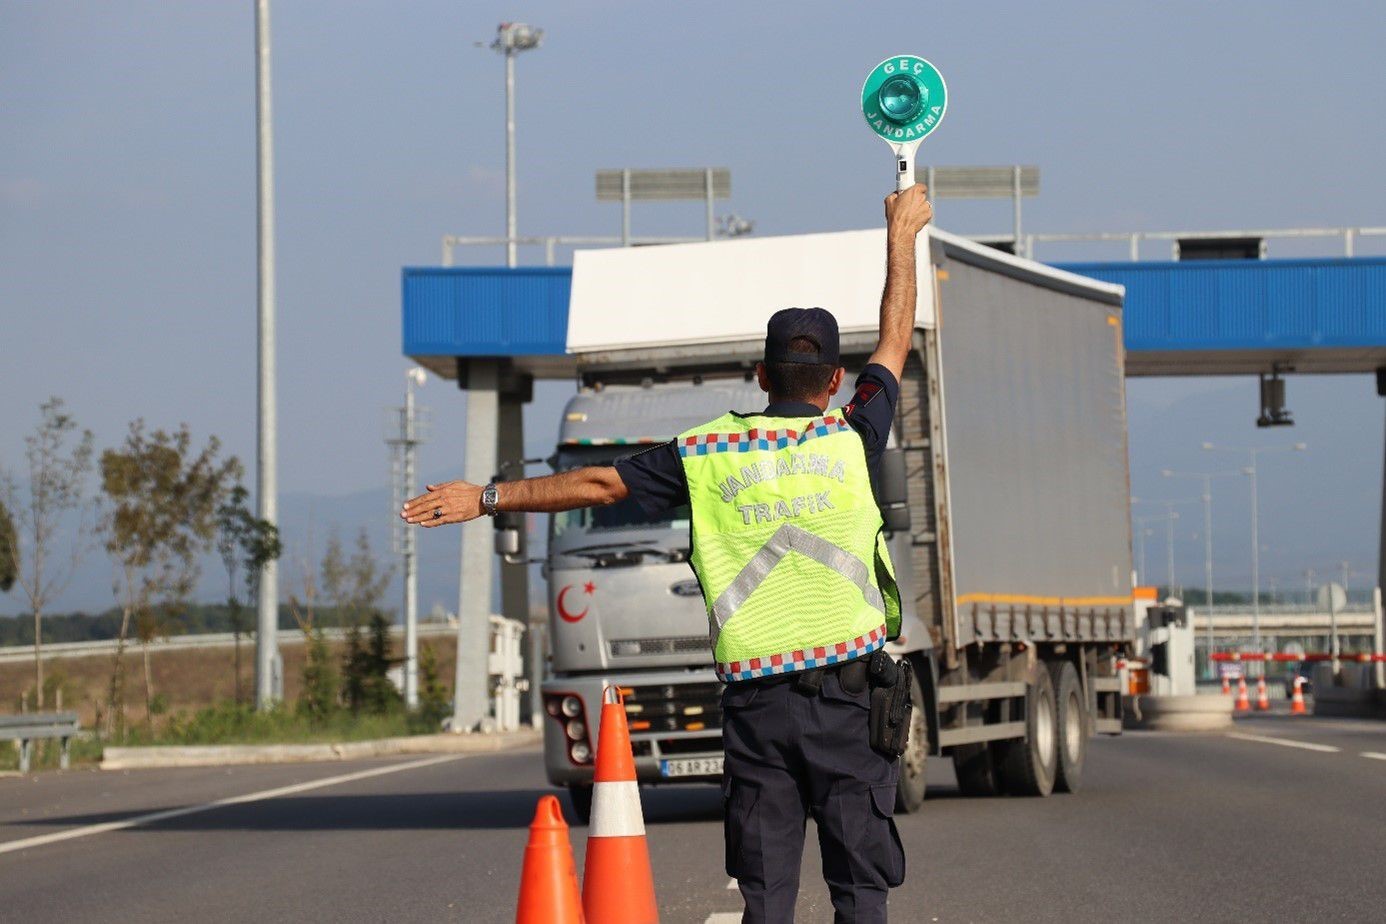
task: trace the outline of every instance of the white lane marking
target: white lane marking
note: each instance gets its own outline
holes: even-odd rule
[[[738,882],[735,878],[731,878],[727,884],[726,889],[730,891],[739,889]]]
[[[1305,742],[1281,738],[1232,732],[1226,734],[1227,737],[1236,739],[1284,746],[1325,753],[1336,753],[1340,751],[1339,747],[1315,743]]]
[[[202,804],[160,811],[109,822],[95,824],[27,838],[0,843],[0,853],[7,853],[67,840],[120,830],[203,812],[226,806],[249,803],[433,765],[465,758],[468,754],[452,754],[366,770],[225,798]]]
[[[703,924],[740,924],[743,918],[742,912],[717,912],[709,915]]]
[[[1374,752],[1362,752],[1360,756],[1371,759],[1386,761],[1386,753]]]

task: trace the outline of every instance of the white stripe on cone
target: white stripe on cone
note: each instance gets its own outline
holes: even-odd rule
[[[645,832],[637,783],[633,781],[594,782],[594,787],[589,837],[617,837],[644,836]]]

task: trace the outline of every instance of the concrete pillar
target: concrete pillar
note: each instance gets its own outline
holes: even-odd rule
[[[489,711],[488,682],[489,618],[492,613],[492,582],[494,558],[493,526],[490,519],[483,517],[462,525],[461,532],[457,650],[454,696],[453,730],[469,731],[477,728]],[[499,361],[491,359],[459,360],[459,385],[466,393],[466,439],[462,479],[472,483],[485,485],[497,471],[497,443],[499,426]]]
[[[524,477],[524,468],[518,464],[525,457],[523,435],[523,406],[529,388],[519,387],[505,387],[499,398],[499,422],[496,451],[499,461],[506,466],[504,473],[506,478],[512,480]],[[502,562],[500,566],[501,615],[529,627],[529,568],[527,564]],[[527,517],[522,516],[514,518],[521,535],[520,547],[523,555],[527,553],[526,529]],[[527,714],[537,713],[535,706],[540,691],[533,689],[524,697]],[[524,649],[532,658],[533,646],[527,644]],[[533,676],[533,671],[527,671],[527,676]]]

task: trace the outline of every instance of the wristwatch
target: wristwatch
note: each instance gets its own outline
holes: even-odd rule
[[[487,515],[494,517],[497,515],[498,491],[497,486],[493,481],[484,487],[481,497],[481,503]]]

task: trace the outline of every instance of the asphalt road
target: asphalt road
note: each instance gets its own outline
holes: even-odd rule
[[[501,922],[511,920],[527,825],[545,785],[537,751],[210,770],[86,771],[0,779],[0,918],[17,921],[267,922],[288,920]],[[892,916],[897,921],[1380,920],[1386,907],[1386,724],[1381,723],[1274,716],[1239,720],[1233,736],[1133,734],[1092,742],[1083,792],[1044,799],[966,799],[956,793],[949,760],[932,763],[930,799],[921,813],[898,820],[910,863],[906,884],[891,895]],[[739,901],[723,871],[719,797],[712,787],[644,790],[643,799],[663,921],[699,924],[737,920]],[[810,831],[798,916],[802,922],[830,921],[831,915]],[[158,811],[198,810],[115,830],[91,830]],[[583,828],[574,828],[574,845],[581,865]],[[249,800],[200,810],[207,803],[250,796]]]

